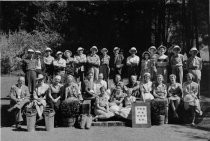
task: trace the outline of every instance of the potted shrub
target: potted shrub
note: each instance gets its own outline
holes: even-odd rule
[[[152,102],[151,100],[151,108],[152,122],[153,124],[158,125],[164,124],[165,118],[165,113],[166,115],[165,111],[166,107],[166,102],[162,101],[157,101],[153,100]]]
[[[78,101],[72,101],[66,100],[62,102],[60,106],[60,109],[62,117],[63,122],[63,126],[71,127],[74,126],[76,119],[80,113],[80,102]]]

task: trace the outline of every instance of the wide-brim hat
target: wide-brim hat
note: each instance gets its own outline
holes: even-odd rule
[[[150,55],[148,56],[151,57],[151,53],[149,51],[145,51],[144,53],[143,51],[142,57],[146,56],[144,55],[146,54]]]
[[[166,46],[162,45],[161,44],[158,48],[159,51],[162,47],[164,50],[167,50]]]
[[[78,47],[77,51],[83,50],[84,52],[84,48],[80,47]]]
[[[32,49],[28,49],[27,52],[34,53],[34,50]]]
[[[68,51],[71,55],[72,53],[72,51],[68,50],[67,49],[64,53],[65,56]]]
[[[38,78],[37,76],[36,80],[40,80],[44,79],[44,76],[42,74],[38,74]]]
[[[162,45],[161,44],[158,48],[158,50],[159,52],[162,47],[164,50],[164,54],[167,50],[166,46]]]
[[[108,52],[108,49],[106,48],[102,48],[101,51],[101,53],[106,52]]]
[[[193,50],[194,52],[195,50],[197,55],[199,52],[196,47],[192,47],[189,52],[189,54],[192,54]]]
[[[148,50],[149,52],[153,52],[150,50],[154,49],[156,53],[157,51],[157,50],[155,46],[150,46]]]
[[[38,50],[34,52],[37,54],[41,54],[41,51]]]
[[[147,76],[151,77],[151,74],[147,72],[146,73],[145,72],[143,76],[145,76],[143,77]]]
[[[130,54],[132,51],[136,51],[134,52],[137,53],[137,49],[134,47],[132,47],[129,51]]]
[[[176,49],[180,50],[178,51],[180,52],[181,51],[181,47],[177,45],[175,45],[172,50],[173,51]]]
[[[48,47],[45,49],[45,52],[49,52],[48,51],[52,52],[52,49]]]
[[[63,54],[61,51],[57,51],[56,56],[59,56],[57,55],[62,54],[63,56]]]
[[[96,50],[96,52],[98,52],[98,48],[96,46],[92,46],[90,49],[90,51]]]
[[[117,51],[115,50],[120,50],[120,48],[118,47],[114,47],[113,52]]]

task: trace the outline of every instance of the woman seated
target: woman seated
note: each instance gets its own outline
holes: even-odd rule
[[[128,89],[127,94],[127,95],[124,99],[124,101],[125,107],[121,108],[119,112],[119,115],[124,118],[129,119],[131,120],[132,116],[131,118],[132,113],[131,115],[132,102],[133,104],[136,100],[136,97],[134,96],[132,96],[132,89]]]
[[[185,109],[188,110],[188,109],[192,110],[192,116],[193,116],[191,124],[194,125],[195,117],[196,113],[200,114],[201,115],[202,115],[202,111],[201,111],[199,99],[197,98],[198,90],[198,84],[192,81],[193,77],[194,76],[190,73],[188,73],[187,76],[187,83],[186,81],[183,85],[184,105]]]
[[[132,90],[132,95],[136,97],[140,97],[139,84],[137,81],[137,76],[135,75],[131,75],[129,82],[126,86],[127,88]]]
[[[65,85],[61,88],[61,100],[64,101],[70,101],[68,102],[75,101],[79,101],[83,100],[81,93],[79,89],[79,87],[77,83],[75,83],[74,78],[72,75],[68,75],[67,77],[67,81]]]
[[[42,115],[43,113],[43,111],[46,106],[46,96],[48,95],[49,91],[49,85],[45,84],[44,81],[44,76],[41,74],[39,74],[37,80],[38,82],[36,87],[35,88],[34,93],[33,91],[33,96],[34,100],[33,101],[39,117],[38,121],[43,119]]]
[[[94,91],[94,85],[93,76],[93,72],[89,71],[91,72],[88,72],[86,79],[83,81],[81,87],[82,85],[82,93],[83,97],[86,101],[88,99],[90,100],[95,99],[96,95],[97,96]]]
[[[126,95],[127,94],[123,93],[123,91],[120,85],[119,85],[115,88],[117,89],[114,89],[111,95],[110,102],[110,111],[115,112],[113,113],[118,113],[120,109],[121,109],[123,105],[123,101]]]
[[[178,118],[177,109],[180,104],[180,100],[182,96],[182,88],[181,84],[176,82],[176,75],[172,74],[169,76],[170,82],[170,83],[168,87],[168,95],[169,103],[171,107],[175,118]]]
[[[107,96],[105,87],[102,86],[100,89],[100,94],[96,99],[95,107],[94,112],[95,110],[95,115],[96,115],[94,119],[96,120],[99,119],[106,119],[114,116],[114,113],[110,112],[109,109],[109,104]]]
[[[155,99],[154,100],[158,102],[164,102],[165,104],[165,119],[164,123],[167,124],[168,122],[168,105],[167,92],[167,88],[165,84],[163,84],[163,75],[159,74],[158,76],[157,74],[157,82],[153,84],[153,94]]]
[[[151,77],[150,73],[145,73],[143,76],[143,83],[140,84],[141,95],[143,100],[143,101],[152,100],[154,99],[154,96],[151,94],[152,90],[152,83],[150,79]]]
[[[60,90],[63,85],[59,83],[62,81],[61,80],[61,76],[60,75],[56,75],[53,80],[53,82],[49,87],[48,103],[50,107],[54,109],[56,114],[55,115],[55,125],[56,125],[58,121],[59,123],[59,114],[60,98],[61,98],[60,94]]]
[[[101,73],[99,73],[98,78],[99,79],[94,82],[94,93],[98,96],[101,92],[100,93],[100,88],[103,86],[105,88],[107,95],[109,92],[109,96],[110,94],[109,90],[107,90],[107,83],[104,79],[103,81],[103,74]]]
[[[118,86],[120,86],[122,88],[123,92],[126,92],[127,90],[127,88],[124,84],[121,78],[121,75],[117,74],[116,76],[115,74],[115,79],[112,81],[114,81],[113,85],[112,85],[110,90],[111,92],[112,93],[114,89]]]

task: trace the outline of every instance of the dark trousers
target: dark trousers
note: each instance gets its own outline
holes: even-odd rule
[[[28,70],[25,75],[25,80],[27,87],[28,85],[29,91],[31,94],[32,94],[34,90],[36,83],[36,75],[37,75],[35,70]]]

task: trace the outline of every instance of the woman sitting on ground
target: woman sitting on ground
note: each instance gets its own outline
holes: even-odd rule
[[[140,84],[141,95],[143,100],[143,101],[152,100],[154,99],[154,96],[151,94],[152,90],[152,83],[150,79],[151,77],[150,73],[145,73],[143,76],[143,83]]]
[[[35,88],[34,93],[33,91],[33,96],[34,100],[33,101],[39,117],[38,121],[43,119],[42,115],[43,113],[43,111],[46,106],[46,96],[48,95],[49,91],[49,85],[45,84],[44,81],[44,76],[41,74],[39,74],[37,80],[38,82],[36,87]]]
[[[96,102],[95,106],[96,104],[94,111],[95,111],[95,115],[96,115],[94,119],[96,120],[99,119],[106,119],[114,116],[114,113],[110,112],[109,109],[109,104],[107,96],[105,87],[102,86],[100,89],[100,95],[96,98]]]
[[[136,101],[136,97],[134,96],[132,96],[132,89],[128,89],[127,94],[127,95],[124,99],[124,101],[125,107],[121,108],[119,112],[119,115],[124,118],[132,120],[131,119],[131,114],[132,116],[131,112],[132,104],[133,103]]]
[[[94,82],[94,92],[97,96],[101,93],[100,90],[100,88],[103,86],[107,91],[107,83],[104,79],[103,81],[103,73],[99,73],[98,78],[99,79]]]
[[[182,96],[182,88],[181,84],[176,82],[176,75],[172,74],[168,77],[170,78],[170,83],[168,87],[168,95],[169,103],[171,107],[175,118],[178,118],[177,109],[180,104],[180,100]]]
[[[123,93],[123,91],[120,84],[115,88],[117,89],[114,89],[111,95],[110,102],[110,111],[117,113],[118,113],[120,109],[121,109],[123,105],[123,101],[126,95],[127,94]]]
[[[183,87],[184,103],[185,110],[191,110],[192,112],[192,116],[193,116],[191,124],[194,125],[195,117],[196,113],[199,113],[197,114],[202,115],[202,113],[199,100],[197,97],[198,93],[198,84],[192,81],[193,77],[194,76],[190,73],[188,73],[187,76],[187,82],[183,83]]]
[[[54,109],[56,114],[55,117],[55,123],[56,125],[59,120],[59,114],[60,98],[61,98],[60,94],[60,90],[63,85],[59,83],[61,82],[61,77],[60,75],[56,75],[53,80],[53,82],[50,86],[49,88],[48,103],[50,107]]]
[[[168,122],[168,105],[167,92],[167,88],[165,84],[163,84],[163,75],[159,74],[158,76],[157,74],[157,82],[153,84],[153,94],[155,99],[154,100],[158,102],[164,102],[165,104],[165,124],[169,123]]]

